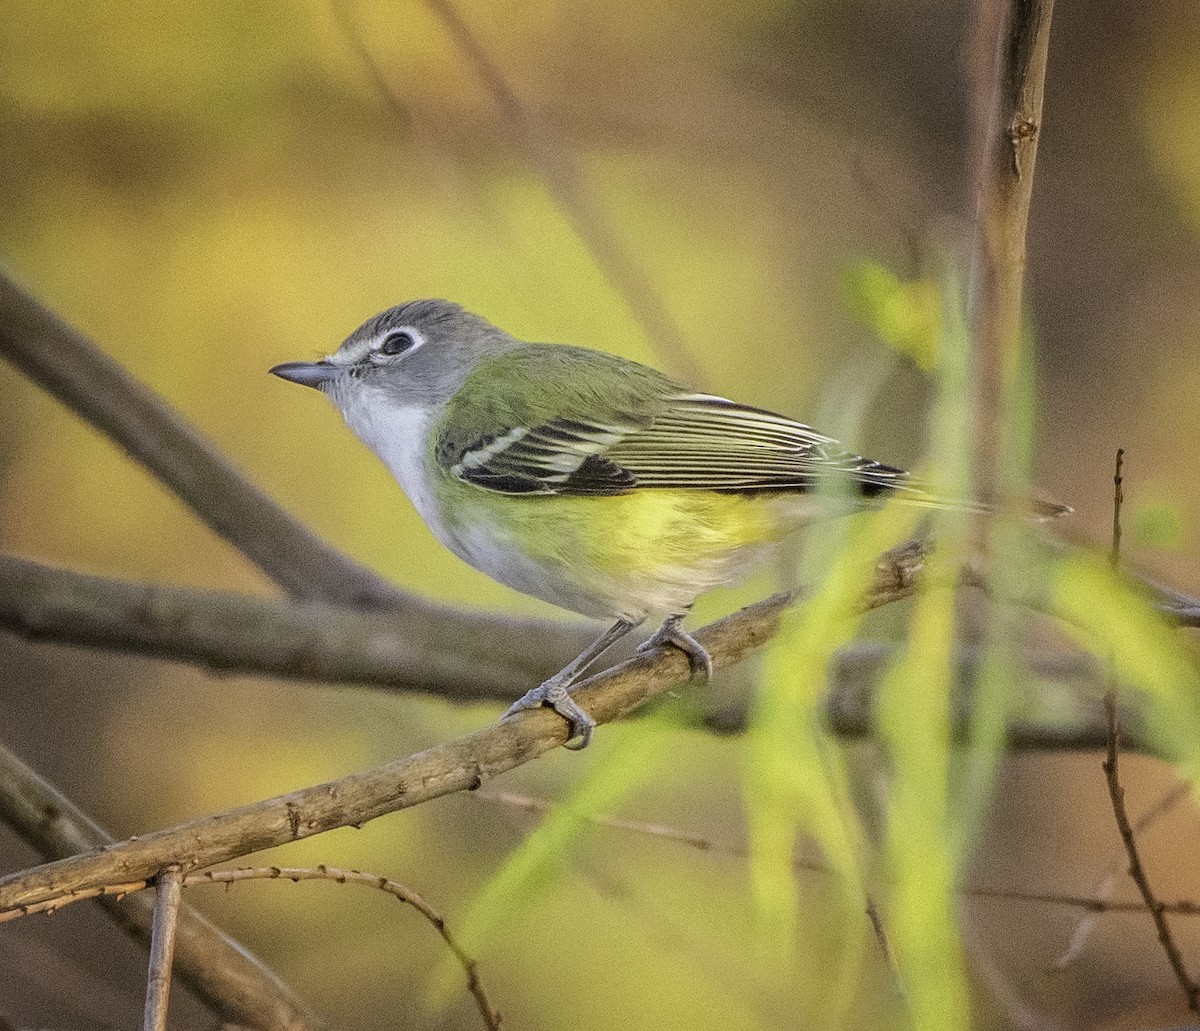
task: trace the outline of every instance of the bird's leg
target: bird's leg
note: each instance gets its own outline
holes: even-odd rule
[[[620,619],[608,629],[562,670],[517,700],[502,717],[502,721],[510,719],[523,710],[549,705],[570,723],[573,740],[577,734],[581,740],[575,744],[567,743],[565,747],[575,750],[586,748],[596,724],[594,720],[570,697],[569,688],[603,652],[640,624],[640,620],[636,622]]]
[[[684,652],[688,658],[692,677],[707,682],[712,677],[713,669],[711,656],[702,644],[680,626],[687,614],[675,614],[668,617],[657,631],[637,649],[640,654],[665,645],[673,646]]]

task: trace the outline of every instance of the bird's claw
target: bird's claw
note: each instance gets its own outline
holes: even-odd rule
[[[550,706],[570,724],[571,734],[564,746],[571,750],[581,750],[587,747],[596,726],[595,720],[582,709],[569,693],[566,686],[553,678],[528,692],[514,703],[501,718],[502,722],[508,721],[524,710],[538,708],[544,705]]]
[[[664,646],[672,646],[684,652],[688,659],[692,678],[704,684],[712,678],[713,666],[711,655],[699,641],[680,627],[677,622],[668,620],[648,639],[636,648],[638,653],[642,654]]]

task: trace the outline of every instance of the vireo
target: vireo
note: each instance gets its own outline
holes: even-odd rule
[[[460,558],[507,586],[583,615],[616,621],[570,665],[517,701],[504,716],[547,703],[569,721],[580,748],[587,744],[596,723],[569,695],[569,687],[603,651],[654,613],[666,619],[642,648],[671,644],[687,653],[694,676],[711,674],[711,657],[680,625],[695,599],[710,588],[736,580],[791,529],[830,505],[862,504],[889,492],[903,491],[919,503],[937,504],[899,469],[848,453],[834,440],[783,416],[688,388],[645,365],[575,346],[523,342],[451,302],[423,299],[392,308],[362,324],[325,360],[289,362],[269,370],[286,380],[317,388],[336,405],[355,434],[383,461],[437,538]],[[848,483],[840,498],[814,489],[834,476]]]

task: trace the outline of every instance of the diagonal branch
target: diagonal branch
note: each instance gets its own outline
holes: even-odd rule
[[[1124,803],[1124,790],[1119,779],[1119,732],[1114,695],[1111,691],[1104,697],[1108,716],[1109,738],[1108,750],[1103,766],[1115,820],[1129,861],[1128,873],[1135,883],[1153,919],[1158,937],[1175,976],[1186,997],[1188,1006],[1193,1012],[1200,1013],[1200,985],[1188,972],[1181,953],[1166,918],[1166,907],[1153,891],[1137,845],[1135,834]]]
[[[264,1030],[325,1031],[327,1025],[304,1005],[277,977],[239,944],[186,905],[180,911],[176,935],[175,972],[225,1024]],[[64,796],[7,750],[0,746],[0,818],[14,829],[32,848],[51,859],[97,850],[112,844],[113,839]],[[132,937],[141,942],[149,942],[154,900],[143,895],[121,902],[113,897],[99,901],[110,917]]]
[[[0,912],[79,890],[149,878],[166,865],[179,862],[187,872],[344,826],[360,825],[374,818],[462,790],[472,790],[490,778],[525,763],[565,743],[569,732],[565,720],[545,709],[527,712],[512,721],[491,725],[474,734],[364,772],[125,841],[97,853],[76,856],[0,879]],[[690,679],[689,661],[680,651],[667,647],[641,655],[584,682],[574,694],[599,724],[609,722]],[[711,654],[716,669],[732,666],[773,636],[788,598],[781,596],[705,627],[695,635]],[[864,596],[863,606],[875,607],[912,593],[925,554],[919,550],[893,555]]]
[[[325,543],[244,478],[224,457],[161,398],[137,381],[87,339],[0,272],[0,355],[111,439],[179,496],[210,528],[234,545],[291,595],[356,605],[409,607],[418,603]]]

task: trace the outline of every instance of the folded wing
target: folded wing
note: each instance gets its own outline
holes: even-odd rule
[[[907,472],[845,452],[835,440],[782,416],[707,394],[683,393],[662,397],[651,416],[620,415],[597,422],[558,418],[529,427],[510,427],[473,442],[447,464],[451,475],[482,488],[502,493],[577,496],[618,495],[637,489],[673,488],[735,493],[810,491],[822,480],[841,478],[862,496],[870,497],[906,486]]]

